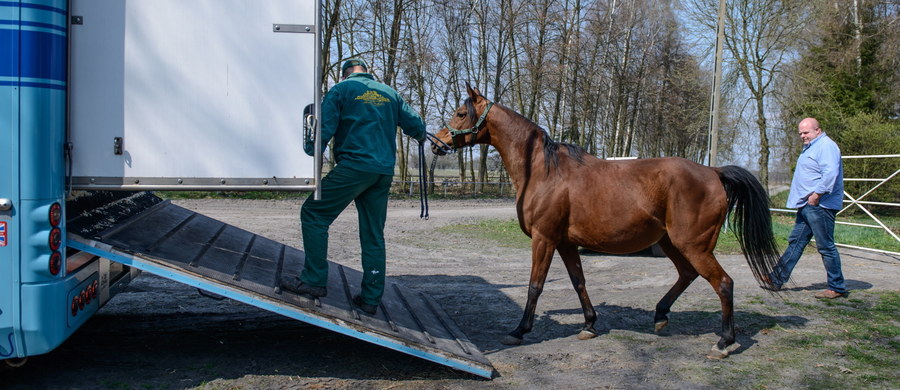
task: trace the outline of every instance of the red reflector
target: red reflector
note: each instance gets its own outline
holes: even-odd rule
[[[76,316],[78,312],[78,305],[77,303],[78,297],[74,297],[71,306],[71,310],[72,316]]]
[[[7,240],[8,236],[7,229],[7,222],[5,221],[0,221],[0,247],[4,247],[7,246]]]
[[[49,219],[51,226],[58,226],[61,221],[61,207],[59,203],[55,203],[50,207],[49,214]]]
[[[51,275],[58,275],[61,269],[61,256],[60,252],[56,251],[51,254],[48,266]]]
[[[55,251],[59,249],[61,245],[61,231],[58,227],[54,227],[50,232],[49,237],[48,244],[51,250]]]

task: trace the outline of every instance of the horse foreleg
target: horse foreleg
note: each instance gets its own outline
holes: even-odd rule
[[[598,333],[594,327],[597,317],[596,313],[592,305],[587,292],[581,259],[576,245],[567,245],[558,246],[557,251],[559,252],[568,272],[571,281],[580,301],[584,315],[585,321],[584,326],[577,336],[579,340],[586,340],[597,336]]]
[[[530,332],[533,326],[534,315],[538,298],[542,292],[552,259],[553,254],[555,247],[535,234],[532,238],[532,264],[527,299],[522,319],[516,329],[509,333],[501,342],[507,345],[517,345],[521,344],[525,333]]]

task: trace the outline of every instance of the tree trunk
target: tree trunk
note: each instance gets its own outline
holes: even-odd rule
[[[769,143],[767,133],[767,124],[765,116],[763,96],[759,96],[756,100],[757,114],[757,123],[759,134],[759,139],[760,145],[759,150],[760,154],[758,159],[759,169],[759,179],[763,187],[764,188],[768,189],[768,165],[770,152],[769,149]]]

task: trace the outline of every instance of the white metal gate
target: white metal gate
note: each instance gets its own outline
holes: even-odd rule
[[[874,159],[892,159],[897,162],[895,171],[883,178],[844,178],[844,182],[858,182],[873,183],[863,194],[852,194],[844,190],[844,202],[846,206],[838,212],[837,224],[875,229],[879,229],[892,238],[896,244],[896,250],[886,250],[866,247],[836,242],[836,246],[865,250],[893,255],[900,256],[900,237],[880,218],[869,210],[868,206],[900,207],[899,203],[868,201],[867,197],[890,181],[900,176],[900,154],[891,154],[887,155],[875,155],[841,156],[845,160]],[[857,207],[871,219],[874,223],[858,223],[840,220],[841,213]],[[781,212],[796,213],[796,210],[782,209],[773,208],[772,211]],[[835,237],[836,241],[841,237]]]

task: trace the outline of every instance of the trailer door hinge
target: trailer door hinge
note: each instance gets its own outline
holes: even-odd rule
[[[315,33],[316,29],[315,25],[307,25],[285,24],[273,24],[273,32],[280,33]]]
[[[114,150],[113,150],[115,155],[122,155],[123,153],[123,138],[121,137],[114,137],[114,144],[113,146]]]

